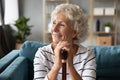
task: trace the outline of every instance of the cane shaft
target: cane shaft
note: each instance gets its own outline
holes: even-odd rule
[[[66,80],[66,63],[62,63],[62,80]]]
[[[61,53],[62,63],[62,80],[66,80],[66,61],[68,54],[68,52],[64,49],[62,49],[60,53]]]

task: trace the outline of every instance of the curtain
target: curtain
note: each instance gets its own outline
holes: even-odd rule
[[[0,17],[1,15],[0,19],[1,17],[0,32],[0,57],[7,54],[12,50],[15,49],[15,41],[16,43],[15,39],[14,32],[10,25],[13,24],[14,24],[15,20],[17,19],[19,14],[18,13],[18,0],[0,0],[0,15],[1,13]]]

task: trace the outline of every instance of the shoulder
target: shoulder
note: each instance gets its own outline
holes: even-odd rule
[[[51,44],[41,47],[39,47],[38,50],[50,50],[51,48]]]
[[[38,49],[36,53],[36,56],[46,56],[54,54],[52,52],[51,44],[50,44],[39,48]]]
[[[89,55],[94,56],[94,54],[93,50],[87,47],[85,47],[81,45],[80,45],[78,49],[77,55],[80,54],[78,55],[85,56],[91,56]]]
[[[49,52],[47,53],[52,52],[52,49],[51,44],[50,44],[39,48],[38,47],[38,51],[43,52]]]
[[[80,46],[79,51],[79,52],[83,53],[79,55],[81,58],[81,60],[85,60],[87,64],[89,62],[92,62],[90,63],[95,65],[96,63],[96,58],[94,53],[92,49],[86,47]]]
[[[89,52],[90,53],[94,51],[90,48],[86,47],[85,47],[81,45],[79,45],[78,52],[84,53]]]

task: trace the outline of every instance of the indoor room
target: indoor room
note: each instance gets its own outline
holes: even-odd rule
[[[0,80],[57,80],[113,80],[120,80],[120,51],[120,0],[0,0]],[[62,62],[62,53],[67,53],[67,58]],[[78,61],[74,58],[78,55],[80,59]],[[59,60],[59,69],[56,65]],[[68,64],[72,65],[72,72],[71,68]],[[58,73],[53,71],[57,69]],[[83,57],[84,52],[87,54]],[[64,61],[65,62],[64,69],[63,67]],[[70,59],[70,52],[72,56]],[[57,59],[54,57],[57,55]],[[58,55],[59,55],[60,59],[58,59]],[[53,68],[54,66],[54,70],[52,70]],[[56,55],[59,53],[61,54]],[[39,65],[42,64],[42,66]],[[54,75],[51,74],[54,73]],[[35,66],[40,66],[38,67]]]

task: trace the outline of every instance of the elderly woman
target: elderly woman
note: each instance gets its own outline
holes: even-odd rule
[[[68,52],[68,56],[66,62],[67,66],[67,80],[95,80],[96,78],[96,65],[95,56],[92,50],[89,49],[85,47],[80,44],[82,42],[86,39],[88,34],[88,30],[87,19],[85,14],[81,8],[79,6],[71,4],[59,4],[52,13],[51,16],[51,21],[50,23],[51,29],[52,43],[46,46],[39,48],[37,52],[36,53],[34,60],[34,80],[62,80],[62,69],[61,71],[62,65],[62,61],[60,51],[63,49],[67,51]]]

